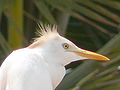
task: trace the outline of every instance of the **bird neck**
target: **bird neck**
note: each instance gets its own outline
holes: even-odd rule
[[[60,57],[61,56],[57,53],[55,52],[57,51],[50,51],[52,50],[49,51],[48,49],[40,48],[35,48],[34,50],[38,55],[39,56],[41,57],[42,55],[43,60],[46,60],[44,61],[50,64],[58,65],[61,66],[59,65],[63,66],[67,65],[69,62],[70,64],[70,62],[66,60],[64,61],[63,62],[64,58],[62,56]],[[53,54],[53,52],[54,52],[54,53]]]

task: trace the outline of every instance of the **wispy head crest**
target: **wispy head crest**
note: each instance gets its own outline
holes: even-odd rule
[[[34,38],[34,42],[29,46],[29,48],[33,48],[38,46],[43,43],[47,40],[51,38],[52,37],[56,37],[54,36],[58,35],[57,29],[57,25],[52,25],[46,24],[44,25],[40,23],[41,24],[38,24],[37,32],[36,33],[38,37],[36,38]]]
[[[49,36],[53,36],[58,34],[57,29],[57,25],[53,25],[47,24],[43,25],[41,22],[40,24],[38,24],[37,32],[36,33],[38,37],[36,38],[34,38],[34,42],[42,39],[46,39],[47,37],[47,40]]]
[[[38,24],[37,35],[42,36],[48,35],[52,33],[57,33],[57,25],[52,25],[48,24],[42,25],[44,24]]]

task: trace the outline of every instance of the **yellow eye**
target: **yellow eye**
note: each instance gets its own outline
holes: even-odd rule
[[[64,49],[68,49],[69,48],[69,44],[65,43],[64,42],[63,47]]]

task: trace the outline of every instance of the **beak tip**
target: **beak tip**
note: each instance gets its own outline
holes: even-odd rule
[[[111,59],[107,58],[106,60],[109,61]]]
[[[109,61],[110,59],[106,57],[103,57],[105,58],[101,60],[105,61]]]

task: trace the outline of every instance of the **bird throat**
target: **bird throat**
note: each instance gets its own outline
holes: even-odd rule
[[[48,69],[50,73],[52,80],[53,88],[55,89],[62,80],[65,75],[65,71],[66,73],[65,68],[65,67],[60,65],[50,64],[49,63]]]

